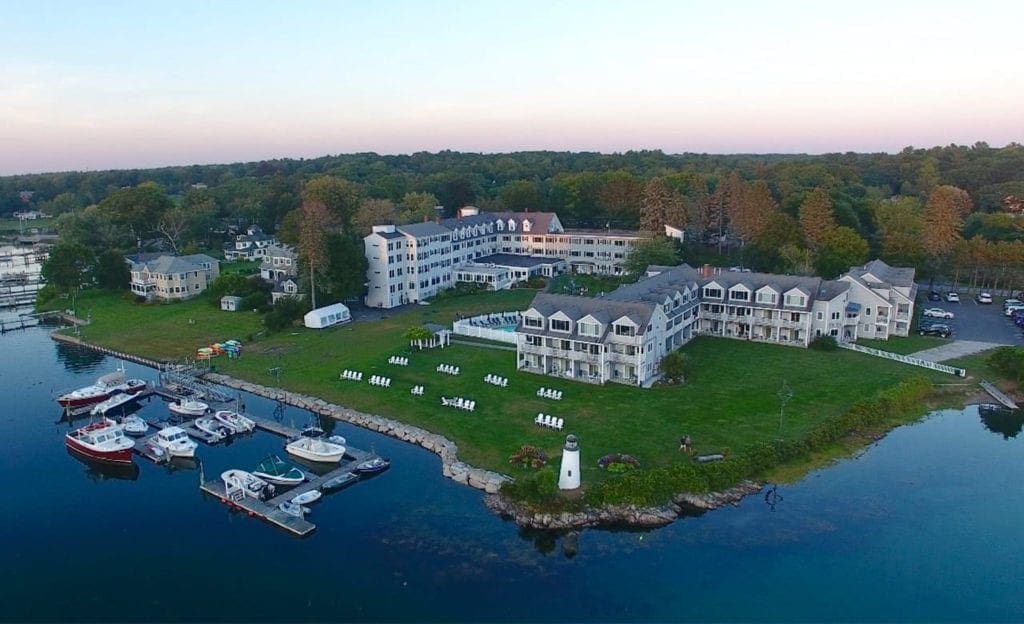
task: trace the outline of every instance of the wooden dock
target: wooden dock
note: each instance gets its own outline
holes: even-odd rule
[[[983,379],[980,383],[981,387],[991,396],[1001,404],[1009,409],[1014,410],[1018,409],[1018,405],[1008,396],[999,390],[993,384]]]

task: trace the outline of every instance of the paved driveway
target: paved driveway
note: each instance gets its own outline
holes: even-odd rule
[[[935,302],[927,301],[920,303],[921,309],[933,307],[938,307],[952,312],[957,316],[951,323],[954,330],[954,340],[973,341],[1006,345],[1024,345],[1024,335],[1009,318],[1003,315],[1001,298],[991,305],[979,305],[971,299],[965,299],[962,303]]]

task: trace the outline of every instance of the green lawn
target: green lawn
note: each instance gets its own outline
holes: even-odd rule
[[[587,275],[578,274],[574,275],[564,274],[551,279],[546,292],[561,294],[571,294],[595,297],[603,293],[611,292],[620,286],[626,279],[622,277]]]
[[[856,342],[863,346],[870,347],[899,354],[909,354],[947,344],[952,341],[934,336],[923,336],[913,333],[906,337],[894,337],[887,340],[867,339],[861,339]]]
[[[461,458],[475,465],[510,473],[507,457],[522,444],[534,444],[556,458],[566,432],[579,434],[584,449],[584,481],[603,478],[595,463],[601,455],[612,452],[632,453],[646,466],[682,461],[677,439],[687,433],[700,453],[718,452],[757,441],[797,436],[829,416],[839,413],[855,402],[911,376],[930,375],[945,380],[948,376],[848,351],[826,352],[713,338],[699,338],[683,348],[694,368],[690,378],[683,387],[660,387],[644,390],[612,384],[603,387],[516,372],[513,352],[457,344],[444,350],[410,351],[400,336],[405,328],[425,322],[449,323],[456,315],[525,308],[534,292],[519,290],[455,298],[388,317],[319,331],[302,329],[252,341],[261,326],[255,314],[223,312],[203,300],[161,305],[136,305],[116,295],[90,293],[77,299],[80,313],[92,312],[93,322],[81,332],[87,341],[159,358],[176,359],[191,355],[196,347],[234,337],[245,343],[241,360],[218,359],[217,371],[271,385],[270,367],[282,367],[281,386],[357,409],[391,417],[442,434],[459,443]],[[345,368],[393,377],[392,388],[384,389],[337,379]],[[462,396],[478,401],[475,413],[440,406],[439,396]],[[538,411],[564,418],[567,431],[556,432],[532,424]],[[780,435],[779,392],[784,380],[794,393],[786,409]],[[556,402],[535,397],[540,386],[563,390],[565,399]],[[511,378],[505,390],[482,382],[488,372]],[[463,374],[455,377],[434,372],[437,363],[460,365]],[[410,355],[410,367],[399,367],[386,364],[390,354]],[[425,397],[413,397],[408,390],[416,383],[426,386]]]
[[[241,260],[230,262],[222,261],[219,266],[221,274],[225,274],[238,273],[244,275],[251,275],[258,274],[260,270],[261,262],[255,261],[247,261]]]
[[[8,219],[0,219],[0,232],[15,233],[21,233],[22,227],[27,235],[31,229],[36,228],[41,232],[49,232],[53,231],[54,219],[46,219],[26,220],[23,225],[21,220],[10,218]]]

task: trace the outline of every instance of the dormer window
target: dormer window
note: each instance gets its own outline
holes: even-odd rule
[[[543,329],[543,322],[542,318],[528,315],[523,316],[524,322],[524,326],[530,328],[539,329]]]
[[[775,292],[766,290],[757,293],[756,301],[761,304],[765,304],[774,305],[777,301],[777,296]]]
[[[570,330],[570,322],[566,320],[552,319],[550,322],[550,326],[552,331],[566,332],[567,334]]]
[[[514,220],[509,218],[508,223],[508,229],[511,233],[512,232],[516,230],[516,225]]]
[[[705,287],[703,290],[703,295],[705,298],[720,299],[722,298],[722,289],[715,287]]]
[[[750,295],[749,291],[743,290],[731,290],[730,293],[730,300],[739,301],[749,301]]]
[[[577,325],[577,330],[580,335],[594,337],[598,336],[600,332],[600,327],[598,323],[586,321],[580,321]]]
[[[785,297],[785,305],[787,306],[804,307],[806,304],[806,296],[799,294],[787,294]]]
[[[529,220],[524,220],[522,224],[522,228],[523,232],[530,232],[532,228],[532,222]]]

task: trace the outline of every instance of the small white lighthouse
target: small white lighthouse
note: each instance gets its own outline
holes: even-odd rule
[[[578,489],[581,483],[580,470],[580,456],[578,440],[574,434],[568,434],[563,449],[558,487],[562,490],[569,490]]]

